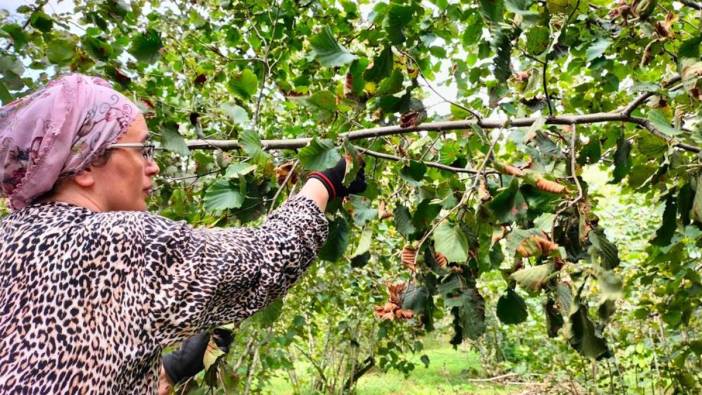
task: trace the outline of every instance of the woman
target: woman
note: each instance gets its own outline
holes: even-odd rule
[[[346,165],[343,160],[334,168],[311,175],[299,193],[266,219],[260,228],[201,229],[144,212],[158,168],[152,157],[153,152],[146,123],[136,106],[101,79],[73,74],[54,81],[45,88],[0,109],[0,193],[8,198],[14,211],[0,223],[0,392],[55,393],[155,393],[162,347],[214,326],[243,320],[286,292],[310,264],[327,236],[327,222],[323,213],[329,199],[366,189],[362,172],[347,190],[341,183]]]

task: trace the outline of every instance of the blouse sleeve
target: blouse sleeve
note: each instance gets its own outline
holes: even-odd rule
[[[209,327],[243,320],[284,294],[304,272],[316,256],[328,234],[328,224],[324,215],[315,203],[306,197],[299,196],[290,200],[268,217],[261,227],[255,228],[229,228],[219,229],[193,228],[182,222],[175,222],[155,216],[144,227],[144,265],[134,277],[136,285],[133,291],[141,294],[142,303],[146,305],[152,327],[150,331],[160,344],[166,345]]]

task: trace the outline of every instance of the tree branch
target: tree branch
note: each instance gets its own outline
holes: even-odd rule
[[[702,5],[697,3],[690,0],[677,0],[681,3],[689,7],[693,8],[697,10],[702,10]]]
[[[469,129],[474,126],[478,126],[484,129],[519,127],[529,127],[540,118],[528,117],[503,120],[471,120],[449,121],[426,123],[411,127],[403,128],[399,126],[389,126],[363,129],[339,134],[339,138],[347,138],[351,140],[359,140],[382,136],[404,134],[420,131],[438,131],[443,132],[457,130]],[[691,152],[698,153],[702,151],[700,147],[678,142],[664,134],[646,119],[635,117],[619,112],[601,112],[599,113],[576,115],[561,115],[548,118],[545,123],[552,125],[591,124],[610,122],[622,122],[636,124],[648,130],[653,134],[665,140],[676,147]],[[310,142],[312,138],[295,138],[293,139],[267,140],[261,141],[263,147],[269,150],[292,149],[305,147]],[[235,140],[191,140],[186,143],[190,149],[231,149],[240,148],[239,143]]]
[[[542,72],[542,83],[546,101],[548,108],[550,118],[553,116],[553,109],[549,92],[548,87],[547,78],[548,61],[548,57],[546,57],[543,63]]]
[[[638,97],[633,101],[626,106],[621,112],[623,114],[627,116],[631,115],[634,110],[649,98],[657,94],[657,92],[645,92]],[[664,88],[668,87],[680,81],[682,77],[678,75],[667,81],[663,85]]]
[[[479,172],[474,169],[455,167],[436,162],[430,161],[422,161],[418,161],[429,167],[433,167],[442,170],[458,173],[478,174]],[[354,146],[357,150],[367,155],[383,159],[394,161],[401,161],[405,158],[389,154],[373,151],[359,146]],[[493,170],[485,171],[486,174],[496,174],[497,172]]]

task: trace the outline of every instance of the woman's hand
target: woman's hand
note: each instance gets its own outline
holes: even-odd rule
[[[310,179],[316,179],[322,182],[329,195],[329,199],[342,198],[351,194],[356,194],[361,193],[365,190],[367,186],[365,178],[364,164],[361,162],[361,166],[355,178],[347,188],[342,184],[346,173],[346,161],[343,157],[335,166],[324,171],[320,172],[312,172],[309,176]]]
[[[185,340],[182,344],[180,349],[162,357],[162,369],[159,381],[159,393],[163,393],[161,389],[164,384],[164,378],[168,381],[169,387],[184,381],[193,376],[205,368],[203,360],[210,338],[209,332],[203,331]],[[212,339],[217,346],[225,353],[229,352],[229,347],[234,338],[231,331],[220,328],[216,328],[212,334]]]

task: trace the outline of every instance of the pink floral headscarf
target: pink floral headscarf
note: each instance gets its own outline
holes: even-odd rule
[[[13,209],[23,208],[35,198],[51,189],[60,177],[71,175],[87,168],[111,144],[118,140],[139,113],[138,108],[103,79],[76,74],[70,74],[52,81],[45,87],[27,96],[12,102],[0,109],[0,195],[8,198]]]

